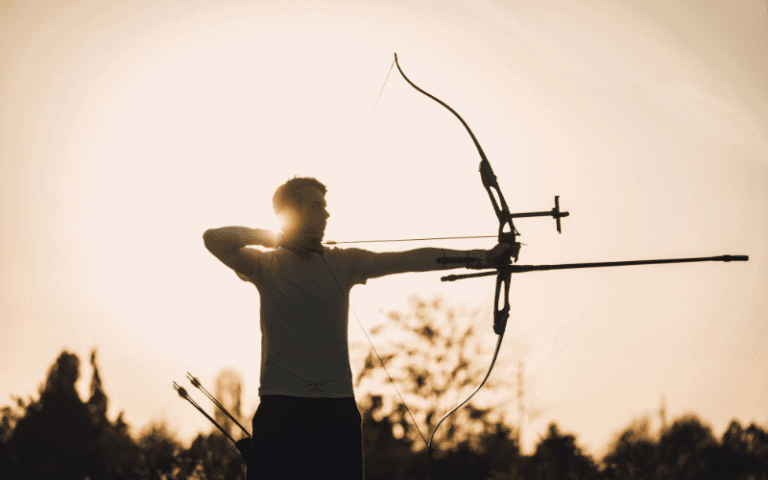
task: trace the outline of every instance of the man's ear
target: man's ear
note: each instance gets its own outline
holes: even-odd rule
[[[289,206],[284,209],[281,213],[277,215],[281,226],[281,231],[286,232],[291,232],[296,230],[299,224],[300,217],[300,213],[294,208]]]

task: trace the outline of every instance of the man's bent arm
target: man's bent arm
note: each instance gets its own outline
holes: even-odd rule
[[[276,248],[278,244],[279,235],[273,231],[237,226],[225,227],[207,230],[203,235],[203,238],[206,248],[211,251],[237,251],[245,246],[258,245],[270,248]]]
[[[207,230],[203,235],[204,243],[207,249],[223,263],[235,271],[241,279],[247,279],[254,271],[256,267],[256,261],[252,254],[257,253],[244,247],[258,245],[270,248],[276,248],[279,243],[279,235],[272,231],[235,226]]]

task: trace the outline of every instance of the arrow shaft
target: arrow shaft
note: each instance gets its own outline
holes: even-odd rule
[[[463,239],[492,238],[496,238],[496,235],[485,235],[481,236],[466,236],[444,237],[417,238],[409,239],[400,239],[378,240],[369,240],[347,241],[329,241],[323,243],[326,245],[348,244],[363,243],[377,243],[400,242],[425,241],[440,240]]]
[[[175,381],[174,384],[174,389],[178,392],[181,397],[187,401],[209,420],[214,425],[229,439],[234,443],[237,443],[232,436],[220,425],[193,399],[189,396],[185,389],[181,388]]]
[[[187,377],[195,387],[201,391],[226,415],[239,426],[242,431],[250,438],[251,435],[240,423],[219,401],[200,383],[198,379],[191,374],[192,373],[187,372]]]

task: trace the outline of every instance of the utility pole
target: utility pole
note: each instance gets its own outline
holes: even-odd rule
[[[666,407],[666,395],[662,394],[660,399],[660,403],[659,414],[661,422],[661,433],[665,432],[667,428]]]

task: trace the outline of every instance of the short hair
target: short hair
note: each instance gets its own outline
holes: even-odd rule
[[[279,215],[288,207],[292,207],[296,209],[300,207],[302,199],[302,189],[307,186],[313,187],[325,194],[327,191],[327,187],[315,178],[311,177],[294,177],[276,189],[273,199],[273,209],[275,214]]]

